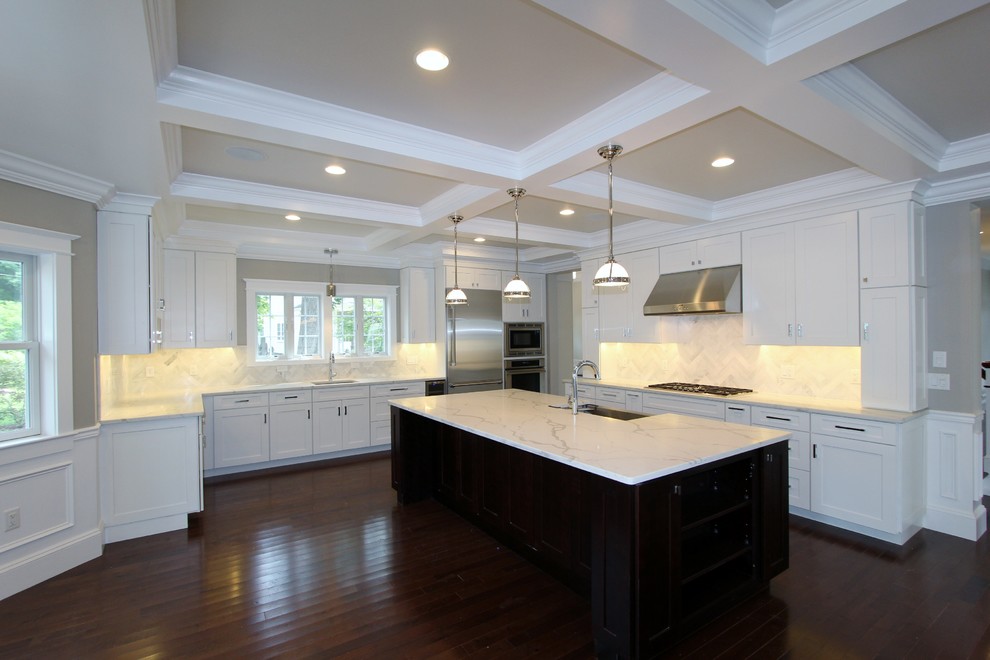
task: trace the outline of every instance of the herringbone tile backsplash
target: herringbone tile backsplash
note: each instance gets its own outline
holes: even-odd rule
[[[859,403],[860,399],[860,347],[753,346],[743,344],[742,314],[721,316],[700,316],[665,319],[665,337],[672,336],[678,343],[648,344],[601,344],[600,360],[603,378],[646,384],[671,381],[691,382],[750,388],[765,393],[805,396]]]

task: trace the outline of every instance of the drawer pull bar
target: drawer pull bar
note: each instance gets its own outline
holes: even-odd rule
[[[287,400],[290,399],[297,399],[298,397],[298,395],[293,395],[289,396],[287,396],[283,397]]]
[[[794,420],[790,418],[777,416],[767,415],[767,419],[771,419],[781,421],[791,422]]]
[[[866,432],[866,429],[840,425],[835,425],[835,428],[839,429],[846,430],[861,432]]]
[[[246,399],[242,400],[237,400],[233,403],[249,403],[250,401],[250,399]]]
[[[388,391],[395,392],[404,391],[408,391],[409,388],[403,387],[399,387],[397,388],[390,388],[390,390]]]

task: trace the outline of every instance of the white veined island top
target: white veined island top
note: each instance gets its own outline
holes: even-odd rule
[[[511,389],[391,400],[391,405],[504,444],[512,446],[622,483],[634,485],[782,441],[791,435],[786,432],[676,414],[655,415],[627,421],[580,413],[573,415],[570,408],[552,408],[567,402],[564,397]]]

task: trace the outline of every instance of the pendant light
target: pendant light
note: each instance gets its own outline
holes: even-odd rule
[[[326,287],[326,297],[334,297],[336,294],[336,287],[334,283],[334,276],[333,255],[338,253],[338,249],[325,249],[324,253],[329,255],[330,259],[329,272],[329,282]]]
[[[613,175],[612,162],[613,158],[621,153],[622,146],[609,144],[598,149],[598,153],[608,161],[608,207],[609,223],[608,246],[608,259],[595,274],[593,281],[594,286],[624,286],[629,284],[629,275],[625,268],[615,262],[613,252]]]
[[[519,271],[519,222],[518,199],[526,194],[525,190],[519,187],[515,187],[506,191],[514,199],[515,221],[515,273],[513,278],[508,282],[503,291],[503,295],[506,300],[517,301],[528,301],[531,297],[530,287],[520,278]]]
[[[452,221],[454,228],[454,287],[446,294],[445,301],[446,305],[462,305],[467,303],[467,297],[463,290],[460,289],[458,282],[457,245],[457,224],[463,220],[462,216],[454,214],[447,217]]]

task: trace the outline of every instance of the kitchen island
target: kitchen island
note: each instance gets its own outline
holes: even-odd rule
[[[669,414],[624,421],[582,413],[573,416],[561,397],[516,390],[503,390],[392,401],[392,437],[393,485],[402,504],[433,496],[516,551],[591,599],[595,647],[601,657],[652,657],[741,600],[766,588],[771,578],[787,568],[787,432]]]

